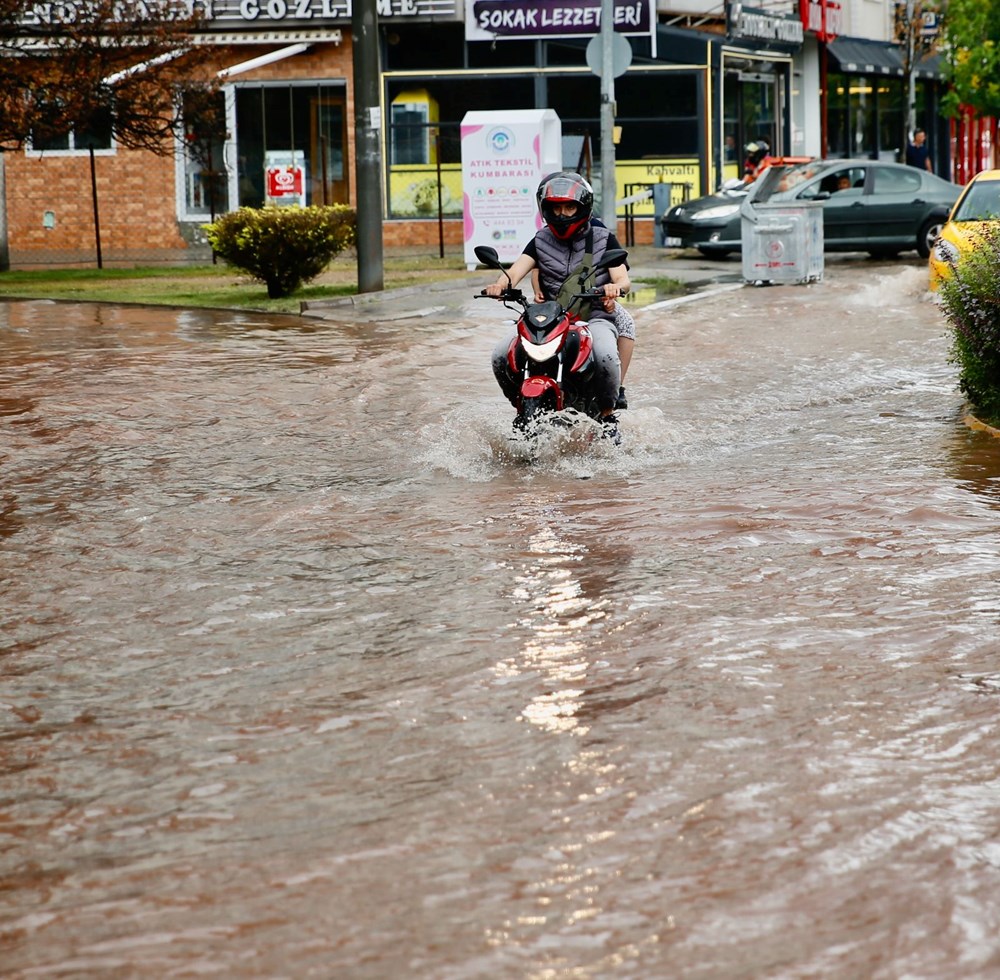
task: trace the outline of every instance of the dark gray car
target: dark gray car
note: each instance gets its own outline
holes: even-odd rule
[[[900,164],[862,159],[815,160],[793,166],[769,168],[758,179],[767,184],[759,188],[754,198],[759,201],[783,202],[818,201],[823,202],[824,246],[826,251],[866,251],[876,257],[890,257],[913,248],[925,259],[962,188],[931,173]],[[748,193],[743,187],[722,191],[671,208],[660,218],[666,247],[696,248],[707,256],[721,256],[741,250],[741,227],[740,206]]]

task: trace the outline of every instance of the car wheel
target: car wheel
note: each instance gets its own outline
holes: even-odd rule
[[[925,259],[929,257],[934,243],[940,235],[945,219],[938,217],[932,216],[925,221],[920,230],[917,241],[917,250],[921,258]]]
[[[700,246],[696,246],[697,250],[705,257],[711,259],[722,259],[726,257],[730,254],[730,250],[726,249],[710,249]]]

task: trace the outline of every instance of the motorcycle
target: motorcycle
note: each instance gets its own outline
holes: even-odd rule
[[[488,246],[478,246],[473,250],[480,263],[500,271],[507,277],[508,285],[497,299],[518,315],[515,335],[507,352],[507,362],[513,375],[521,377],[515,428],[529,435],[537,434],[540,422],[551,421],[560,424],[573,424],[572,418],[562,414],[568,408],[600,422],[601,413],[593,383],[594,357],[592,337],[588,324],[572,309],[580,301],[592,300],[604,294],[600,287],[593,287],[569,297],[566,309],[557,301],[529,302],[521,290],[514,287],[495,250]],[[619,263],[628,255],[624,249],[612,249],[607,251],[580,284],[581,290],[602,269]],[[616,428],[607,432],[616,444],[621,441]],[[483,290],[476,297],[487,297]]]

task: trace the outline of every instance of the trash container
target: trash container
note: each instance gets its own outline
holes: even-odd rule
[[[820,201],[799,201],[792,203],[764,202],[756,203],[751,193],[741,207],[742,272],[745,281],[756,284],[792,284],[822,281],[824,264],[823,206]]]

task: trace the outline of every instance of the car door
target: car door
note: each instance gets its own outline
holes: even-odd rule
[[[825,245],[828,249],[865,248],[867,233],[866,224],[865,182],[867,167],[854,165],[827,171],[800,191],[798,197],[803,200],[820,200],[823,206],[824,239]]]
[[[921,198],[922,177],[920,171],[912,167],[888,164],[872,167],[867,208],[867,225],[868,245],[872,247],[888,247],[913,248],[922,222],[928,211],[928,202]]]

